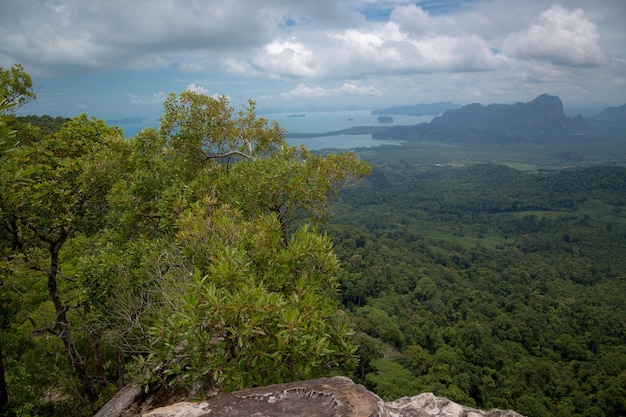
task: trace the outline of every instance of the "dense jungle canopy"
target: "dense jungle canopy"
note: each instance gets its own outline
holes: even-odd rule
[[[428,391],[472,407],[511,409],[528,416],[626,416],[626,196],[626,169],[623,164],[603,163],[594,144],[581,137],[575,144],[559,136],[559,143],[473,144],[458,148],[412,144],[342,152],[312,152],[286,144],[281,126],[256,116],[254,101],[236,111],[225,97],[213,98],[187,91],[167,97],[159,129],[146,129],[126,140],[119,129],[87,115],[71,118],[13,117],[13,109],[33,98],[30,77],[20,67],[0,71],[4,88],[0,118],[0,416],[90,416],[127,383],[137,383],[147,391],[166,389],[193,395],[334,374],[347,375],[387,400]],[[548,170],[524,169],[537,160],[550,163]],[[615,134],[607,129],[602,141]],[[612,159],[620,153],[608,147]]]

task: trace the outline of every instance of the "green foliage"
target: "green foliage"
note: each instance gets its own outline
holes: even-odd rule
[[[5,155],[14,150],[17,144],[16,131],[10,128],[9,124],[10,118],[4,113],[15,105],[14,104],[9,105],[0,105],[0,167],[5,164],[6,164]],[[3,176],[0,180],[0,191],[2,191],[5,182],[9,180]]]
[[[184,286],[181,298],[167,315],[150,330],[151,342],[150,353],[143,367],[144,383],[158,382],[170,384],[202,384],[213,389],[227,390],[304,378],[323,374],[335,366],[351,364],[353,348],[348,342],[349,328],[337,316],[337,304],[333,297],[337,286],[335,274],[337,265],[329,239],[306,226],[293,234],[287,246],[283,244],[281,227],[274,214],[248,218],[238,211],[208,198],[195,204],[180,217],[175,244],[183,259],[174,265],[166,265],[168,273],[175,282],[190,276],[191,280]]]
[[[29,101],[36,98],[36,94],[32,93],[32,79],[24,70],[21,64],[17,64],[8,69],[0,68],[0,106],[5,106],[12,103],[15,106],[10,110],[15,111]]]
[[[65,123],[70,121],[72,119],[59,116],[54,118],[48,115],[39,116],[33,115],[29,115],[25,116],[17,116],[16,120],[21,127],[21,129],[28,125],[38,128],[38,136],[44,136],[58,132]]]
[[[343,300],[357,323],[360,363],[353,377],[387,398],[406,394],[402,386],[418,387],[418,391],[430,391],[468,405],[487,408],[513,409],[525,415],[623,415],[622,393],[625,333],[619,324],[626,319],[622,298],[626,290],[624,253],[626,232],[623,192],[626,182],[625,168],[606,166],[562,170],[548,174],[530,174],[493,164],[479,164],[463,168],[435,167],[428,169],[396,160],[376,162],[373,174],[357,188],[341,191],[327,230],[344,267],[340,280]]]
[[[412,375],[410,371],[404,368],[398,363],[389,359],[382,358],[373,360],[372,365],[376,372],[368,374],[366,378],[366,383],[382,398],[389,401],[404,397],[412,396],[416,395],[424,390],[417,379]]]
[[[128,382],[127,367],[148,387],[160,382],[179,389],[202,385],[213,392],[329,374],[338,367],[353,368],[355,347],[349,340],[352,330],[338,308],[338,263],[327,236],[305,223],[288,235],[288,221],[297,213],[307,212],[317,217],[327,215],[326,204],[342,187],[350,185],[368,172],[368,166],[350,154],[319,156],[286,145],[280,128],[254,116],[254,105],[236,114],[225,100],[185,93],[179,99],[173,95],[166,103],[161,132],[149,128],[125,141],[119,131],[84,115],[65,122],[59,130],[47,136],[35,127],[25,127],[24,142],[8,159],[2,173],[16,166],[22,167],[29,181],[7,181],[0,202],[3,261],[3,286],[0,293],[5,330],[11,335],[6,350],[12,410],[23,415],[43,412],[62,416],[68,408],[81,415],[89,415],[108,398],[114,385],[121,386]],[[58,373],[31,386],[37,378],[37,367],[27,368],[36,352],[57,355]],[[24,354],[15,345],[24,344]]]
[[[227,168],[231,163],[242,158],[254,158],[266,155],[284,144],[283,131],[276,122],[269,125],[268,120],[255,116],[255,103],[250,100],[248,107],[237,112],[229,106],[227,97],[223,96],[215,98],[185,90],[181,95],[170,94],[164,103],[164,112],[160,124],[160,134],[167,139],[167,144],[176,150],[176,157],[181,158],[179,163],[192,169],[198,169],[209,162],[216,162]]]

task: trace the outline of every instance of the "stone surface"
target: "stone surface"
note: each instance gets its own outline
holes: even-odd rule
[[[212,417],[216,416],[233,417],[388,417],[524,417],[512,411],[496,410],[484,411],[462,406],[445,398],[437,397],[430,392],[412,397],[405,397],[392,402],[385,403],[376,395],[345,377],[334,377],[261,387],[218,396],[210,400],[196,403],[182,402],[163,407],[144,413],[141,417]]]
[[[221,395],[210,400],[198,403],[181,403],[156,409],[144,414],[143,417],[212,417],[216,416],[231,417],[301,417],[305,416],[318,417],[338,417],[342,416],[361,417],[388,417],[382,400],[361,385],[355,384],[348,378],[340,377],[334,377],[262,387]]]
[[[489,411],[484,411],[460,405],[446,398],[438,397],[431,393],[425,393],[411,397],[405,397],[385,404],[385,407],[390,417],[523,417],[515,412],[496,409]]]

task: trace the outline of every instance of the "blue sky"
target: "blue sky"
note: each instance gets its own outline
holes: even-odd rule
[[[33,79],[38,99],[23,108],[22,113],[70,117],[84,112],[104,119],[158,117],[165,95],[190,89],[209,94],[226,94],[236,108],[253,98],[259,108],[295,109],[315,105],[373,108],[447,100],[462,104],[528,101],[543,93],[561,96],[567,108],[587,103],[602,106],[626,104],[626,2],[622,0],[563,0],[559,3],[542,0],[430,0],[418,1],[386,0],[105,0],[0,0],[0,66],[6,68],[20,62]]]

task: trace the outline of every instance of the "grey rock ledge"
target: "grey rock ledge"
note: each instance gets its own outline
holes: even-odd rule
[[[459,405],[445,398],[437,397],[430,392],[411,397],[406,397],[390,402],[385,402],[375,394],[346,377],[333,377],[254,388],[221,395],[203,402],[181,402],[147,411],[141,417],[212,417],[216,416],[229,417],[362,417],[524,417],[515,412],[496,409],[489,411],[484,411]]]

